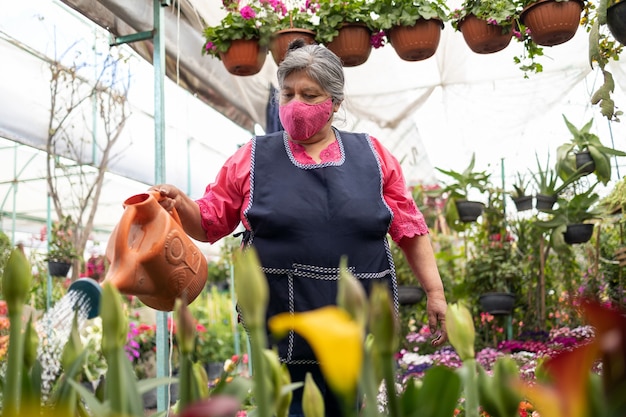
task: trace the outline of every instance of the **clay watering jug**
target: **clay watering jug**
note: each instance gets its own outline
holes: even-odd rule
[[[183,298],[190,304],[204,288],[208,273],[207,263],[205,257],[184,231],[176,211],[168,212],[159,203],[160,193],[144,193],[130,197],[124,201],[124,211],[121,219],[114,229],[107,246],[106,256],[110,263],[104,282],[110,282],[123,294],[135,295],[146,305],[160,311],[172,311],[176,298]]]

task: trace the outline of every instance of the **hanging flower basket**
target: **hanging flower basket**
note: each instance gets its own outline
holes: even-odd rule
[[[372,48],[370,41],[371,32],[365,24],[355,23],[344,23],[339,31],[339,35],[326,45],[328,49],[335,53],[342,61],[344,67],[352,67],[360,65],[366,62],[371,52]]]
[[[267,54],[267,47],[261,47],[258,41],[253,39],[247,40],[240,39],[233,40],[228,50],[224,53],[220,53],[220,58],[228,72],[234,75],[243,76],[248,76],[256,74],[261,70],[265,61]]]
[[[570,40],[575,34],[580,23],[580,18],[583,7],[582,1],[574,0],[562,1],[558,2],[554,0],[540,0],[527,6],[521,12],[520,17],[523,23],[530,31],[531,38],[536,44],[544,46],[552,46],[561,44]]]
[[[626,45],[626,2],[622,1],[607,8],[607,25],[613,37],[621,43]]]
[[[485,54],[494,53],[502,50],[508,46],[512,38],[512,30],[504,34],[502,26],[489,24],[486,20],[482,20],[471,14],[466,16],[463,20],[459,22],[459,28],[467,44],[473,52],[480,54]]]
[[[279,65],[284,58],[290,43],[297,39],[303,39],[306,44],[314,44],[316,33],[312,30],[297,28],[288,28],[290,29],[285,29],[275,32],[271,39],[269,47],[272,56],[276,64]]]
[[[394,26],[389,31],[389,39],[391,44],[400,58],[406,61],[418,61],[427,59],[434,55],[440,42],[441,32],[444,26],[443,22],[438,19],[418,19],[414,26]]]

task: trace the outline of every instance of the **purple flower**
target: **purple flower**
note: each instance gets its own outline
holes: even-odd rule
[[[370,44],[375,48],[379,48],[384,46],[385,42],[385,34],[382,30],[378,32],[373,34],[372,33],[370,40]]]

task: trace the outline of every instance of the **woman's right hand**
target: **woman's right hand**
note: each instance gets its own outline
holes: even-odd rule
[[[159,194],[158,200],[160,205],[166,210],[170,211],[177,207],[181,204],[182,196],[182,192],[176,187],[172,185],[168,184],[161,184],[152,186],[147,190],[150,192],[155,192]]]
[[[148,191],[152,193],[158,193],[158,200],[160,205],[169,212],[175,210],[183,228],[188,235],[197,240],[205,242],[208,241],[205,231],[202,226],[202,221],[200,211],[198,204],[177,187],[169,184],[158,184],[150,187]]]

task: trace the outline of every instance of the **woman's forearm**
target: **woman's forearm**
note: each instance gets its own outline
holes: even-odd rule
[[[443,294],[443,285],[440,277],[435,258],[434,253],[430,239],[428,235],[419,235],[421,236],[405,237],[400,241],[399,245],[403,252],[412,271],[427,294],[435,293],[439,293]]]

